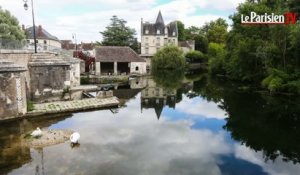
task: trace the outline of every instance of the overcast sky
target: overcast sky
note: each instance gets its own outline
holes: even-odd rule
[[[76,33],[78,41],[88,42],[101,40],[101,34],[98,33],[104,30],[106,26],[110,23],[110,19],[112,15],[117,15],[118,17],[128,21],[128,25],[136,30],[139,39],[140,31],[140,22],[142,17],[144,21],[154,22],[157,16],[159,10],[161,10],[164,19],[166,23],[176,20],[181,20],[187,27],[192,25],[199,26],[203,25],[204,23],[221,17],[229,21],[228,16],[234,13],[238,4],[245,0],[34,0],[34,4],[36,25],[41,25],[50,33],[56,36],[60,39],[72,39],[72,34]],[[23,7],[23,0],[0,0],[0,5],[4,9],[9,10],[12,14],[18,18],[19,22],[27,27],[32,26],[31,9],[31,5],[29,10],[25,11]]]

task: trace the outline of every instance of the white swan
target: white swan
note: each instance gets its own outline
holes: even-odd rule
[[[80,134],[78,132],[74,132],[70,137],[70,139],[71,143],[75,144],[79,142],[80,136]]]
[[[42,132],[38,126],[37,129],[32,132],[31,135],[33,137],[38,137],[42,136]]]

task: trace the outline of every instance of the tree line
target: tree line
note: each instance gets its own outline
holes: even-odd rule
[[[237,11],[230,16],[232,23],[231,30],[228,32],[228,25],[224,19],[219,19],[210,22],[201,27],[191,26],[185,30],[183,22],[178,22],[179,35],[179,40],[183,40],[190,39],[195,40],[195,49],[207,58],[208,70],[211,75],[223,76],[231,80],[257,85],[267,88],[272,93],[284,92],[300,94],[300,31],[299,14],[298,21],[295,25],[241,25],[241,14],[248,15],[253,11],[261,15],[268,13],[283,14],[286,12],[292,12],[300,14],[300,3],[295,0],[279,0],[275,1],[269,0],[263,0],[257,1],[249,0],[237,6]]]

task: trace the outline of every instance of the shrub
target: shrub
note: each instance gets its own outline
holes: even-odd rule
[[[179,48],[175,46],[165,46],[165,47],[158,51],[153,57],[151,61],[151,68],[154,69],[182,69],[184,68],[186,64],[185,59],[183,55],[183,51]]]
[[[190,62],[201,62],[199,63],[205,62],[207,61],[205,56],[202,52],[198,51],[191,51],[187,52],[185,56],[189,63]]]
[[[223,44],[211,43],[210,42],[208,49],[208,59],[209,57],[208,65],[210,73],[215,74],[225,74],[225,61],[224,61],[226,54],[226,50],[225,52],[224,46]]]

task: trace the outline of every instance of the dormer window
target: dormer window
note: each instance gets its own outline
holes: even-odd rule
[[[157,30],[157,35],[161,34],[160,33],[160,30]]]
[[[173,30],[173,36],[177,35],[176,34],[175,30],[174,32]]]
[[[149,34],[149,30],[145,30],[145,34]]]
[[[166,27],[165,29],[165,34],[169,33],[168,32],[168,29]]]

